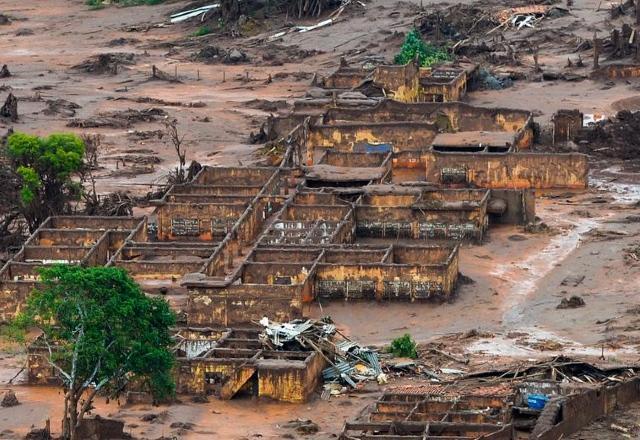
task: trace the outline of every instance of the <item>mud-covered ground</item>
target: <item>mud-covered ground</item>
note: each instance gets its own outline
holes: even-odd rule
[[[143,194],[155,187],[176,164],[176,155],[166,137],[159,137],[165,119],[176,118],[187,145],[187,159],[213,165],[249,164],[259,159],[248,139],[268,113],[249,103],[254,100],[289,101],[304,94],[315,71],[326,74],[337,67],[341,56],[358,63],[372,56],[390,59],[401,43],[402,34],[421,15],[446,2],[373,0],[349,9],[335,25],[303,34],[289,34],[275,45],[256,44],[256,36],[274,33],[262,28],[257,34],[236,39],[226,36],[186,37],[195,30],[195,24],[165,25],[169,13],[189,4],[184,0],[151,7],[88,9],[82,0],[46,0],[46,7],[39,2],[0,0],[0,11],[13,19],[9,25],[0,25],[0,65],[7,64],[13,76],[0,79],[0,103],[10,91],[19,98],[20,121],[12,124],[0,120],[0,135],[8,128],[40,134],[61,131],[104,134],[98,189],[102,192],[120,190]],[[409,332],[420,342],[442,341],[449,351],[470,356],[473,362],[460,368],[488,367],[497,361],[539,358],[560,354],[597,358],[602,355],[611,362],[636,362],[640,338],[640,181],[627,162],[598,157],[588,193],[539,196],[536,213],[548,228],[534,233],[515,227],[492,227],[485,245],[462,247],[460,270],[474,282],[461,286],[454,302],[442,304],[332,303],[312,306],[311,315],[330,314],[344,332],[367,344],[385,345],[393,337]],[[281,426],[291,419],[306,418],[319,424],[321,432],[304,438],[330,438],[340,431],[344,420],[353,416],[385,388],[369,384],[360,392],[298,405],[242,399],[196,404],[184,396],[180,404],[156,407],[97,401],[97,414],[125,419],[127,431],[140,438],[171,436],[188,439],[296,438],[301,436]],[[522,49],[518,66],[492,66],[497,70],[521,75],[509,89],[472,92],[465,100],[475,105],[514,107],[535,111],[536,121],[546,125],[556,110],[566,108],[610,115],[623,109],[640,110],[640,81],[537,81],[531,53]],[[540,22],[534,30],[507,31],[508,39],[539,41],[541,69],[587,76],[591,63],[591,51],[579,52],[587,67],[566,69],[567,58],[576,59],[575,45],[596,31],[607,35],[610,24],[619,27],[631,17],[609,20],[609,1],[575,0],[569,14]],[[21,406],[0,409],[0,439],[20,438],[32,426],[41,426],[51,417],[53,430],[58,430],[62,398],[58,390],[19,385],[14,388]],[[86,125],[89,118],[104,118],[104,113],[151,109],[163,110],[150,122],[128,123],[118,127],[80,128],[67,125]],[[238,65],[209,64],[193,60],[191,56],[207,45],[241,49],[250,61]],[[92,73],[72,68],[91,57],[108,52],[134,53],[132,62],[119,64],[116,73]],[[0,346],[0,392],[26,361],[19,347],[3,342]],[[580,438],[618,438],[605,421]],[[562,298],[580,295],[586,304],[576,309],[557,309]],[[180,81],[150,80],[153,65]],[[61,99],[77,104],[73,115],[68,104],[45,113],[50,101]],[[193,423],[193,429],[170,428],[173,422]],[[140,419],[148,413],[158,414],[153,423]],[[463,339],[453,335],[471,330],[480,330]],[[391,383],[414,379],[393,377]],[[482,0],[481,5],[505,3]]]

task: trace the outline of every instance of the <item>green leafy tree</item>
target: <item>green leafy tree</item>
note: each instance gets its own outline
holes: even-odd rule
[[[417,350],[417,345],[416,343],[409,334],[405,334],[402,336],[397,338],[392,341],[390,347],[390,351],[396,356],[401,357],[416,358],[418,357]]]
[[[406,36],[400,51],[396,56],[394,60],[395,63],[404,65],[418,58],[419,66],[427,67],[450,60],[451,58],[449,54],[446,50],[438,48],[430,44],[424,42],[420,33],[415,27]]]
[[[92,409],[92,403],[98,393],[115,399],[128,383],[135,383],[159,398],[170,396],[175,391],[171,371],[174,359],[170,349],[172,342],[170,328],[175,322],[175,316],[164,299],[147,297],[125,271],[119,268],[107,267],[86,268],[74,266],[57,265],[41,270],[42,287],[31,294],[22,313],[17,316],[14,323],[16,328],[38,327],[43,333],[39,340],[48,350],[47,360],[60,376],[64,391],[63,439],[78,440],[76,432],[86,414]]]
[[[14,133],[7,139],[7,151],[13,167],[21,179],[20,199],[22,211],[31,231],[35,230],[48,216],[62,214],[69,211],[69,201],[78,199],[81,192],[81,185],[73,180],[74,175],[82,169],[85,150],[85,145],[81,138],[73,134],[53,134],[47,137],[41,137],[20,133]]]

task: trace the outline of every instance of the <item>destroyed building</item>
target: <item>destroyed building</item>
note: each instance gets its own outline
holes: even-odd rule
[[[319,85],[327,89],[335,91],[344,90],[364,91],[380,96],[393,96],[397,99],[424,102],[447,102],[460,101],[469,89],[469,85],[473,85],[477,72],[478,66],[474,64],[459,64],[455,66],[420,67],[417,60],[404,65],[380,65],[368,70],[364,68],[349,66],[343,58],[339,68],[331,74],[318,80]]]
[[[461,242],[482,243],[493,223],[526,224],[535,221],[535,192],[584,190],[587,186],[588,163],[583,154],[532,153],[534,134],[531,111],[475,107],[459,102],[474,69],[439,68],[407,77],[411,64],[395,69],[381,69],[363,79],[344,66],[323,82],[334,95],[330,98],[297,100],[290,113],[269,118],[259,136],[279,143],[283,152],[276,166],[204,167],[190,183],[173,185],[161,199],[154,201],[154,213],[143,217],[51,217],[38,228],[18,254],[0,270],[0,320],[7,321],[19,311],[30,291],[38,285],[38,267],[59,263],[124,268],[148,294],[162,294],[181,315],[184,329],[178,332],[178,390],[187,393],[213,393],[224,399],[243,393],[288,401],[305,401],[316,388],[326,360],[315,350],[289,351],[263,347],[250,327],[265,317],[281,322],[305,317],[312,301],[453,301],[459,276],[458,261]],[[419,102],[404,103],[375,95],[376,86],[355,98],[341,98],[338,89],[356,91],[363,80],[388,88],[407,86],[419,76],[421,95]],[[38,384],[50,381],[35,347],[30,360],[30,378]],[[427,85],[436,83],[445,88],[437,98]]]
[[[526,366],[521,365],[510,371],[478,372],[456,381],[437,383],[424,382],[416,385],[407,385],[389,388],[372,406],[364,408],[358,418],[345,423],[340,440],[479,439],[512,440],[519,439],[557,439],[567,437],[592,421],[610,413],[617,407],[623,407],[637,401],[640,381],[634,369],[627,367],[600,368],[590,364],[560,357],[549,361]]]

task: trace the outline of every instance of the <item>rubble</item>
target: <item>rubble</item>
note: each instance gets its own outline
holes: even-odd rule
[[[316,49],[303,49],[296,45],[283,45],[275,43],[269,43],[262,53],[262,59],[267,65],[274,66],[279,66],[288,63],[292,63],[299,62],[308,58],[324,53],[323,51]]]
[[[283,424],[281,428],[295,430],[298,434],[303,435],[307,435],[316,434],[320,429],[318,425],[312,421],[308,419],[295,419],[297,420],[292,420]]]
[[[586,138],[585,142],[578,142],[582,150],[597,157],[617,158],[624,160],[634,160],[640,158],[640,151],[636,146],[640,143],[640,138],[638,134],[640,129],[640,112],[625,111],[619,111],[615,118],[598,124],[586,133]]]
[[[42,112],[43,114],[51,116],[54,115],[59,115],[65,117],[72,117],[76,115],[76,110],[81,108],[81,106],[73,102],[63,99],[56,99],[52,100],[46,100],[46,108]]]
[[[637,323],[614,316],[614,304],[599,311],[598,276],[621,269],[631,274],[640,256],[633,241],[637,225],[630,220],[611,227],[607,218],[629,198],[633,191],[605,198],[601,180],[621,188],[635,177],[626,171],[635,138],[634,114],[601,118],[598,114],[610,104],[600,87],[616,87],[618,94],[635,90],[633,21],[632,4],[614,5],[617,21],[599,20],[610,13],[573,11],[574,16],[551,22],[563,10],[552,5],[478,1],[448,5],[382,4],[350,23],[328,27],[352,17],[339,10],[296,26],[299,15],[264,14],[283,28],[253,27],[262,14],[209,36],[167,40],[218,13],[217,2],[193,2],[166,21],[191,22],[163,29],[145,16],[127,30],[150,32],[137,38],[115,38],[119,29],[87,38],[99,45],[130,48],[144,40],[151,53],[145,72],[126,72],[107,82],[72,74],[92,94],[76,100],[113,111],[133,101],[137,110],[88,114],[69,122],[75,128],[110,127],[107,159],[120,165],[102,170],[99,179],[122,175],[116,183],[134,191],[161,174],[168,163],[163,135],[156,127],[172,106],[189,131],[195,122],[202,139],[215,141],[211,151],[190,142],[198,156],[220,165],[195,170],[187,182],[157,193],[142,216],[131,208],[136,199],[126,192],[108,193],[84,216],[51,216],[0,270],[0,321],[12,318],[38,283],[38,268],[55,263],[123,267],[149,295],[162,295],[177,312],[175,383],[185,410],[235,417],[252,398],[304,403],[318,394],[333,402],[313,402],[314,419],[268,424],[247,436],[283,429],[282,436],[322,435],[338,408],[379,401],[345,430],[344,438],[422,438],[553,439],[637,395],[637,384],[618,393],[616,386],[635,381],[635,368],[612,371],[564,358],[534,365],[529,360],[549,352],[600,353],[600,344],[577,344],[586,323],[603,322],[603,358],[632,357]],[[427,69],[412,63],[403,66],[386,64],[405,30],[416,24],[432,44],[448,48],[457,60]],[[348,318],[340,324],[364,340],[382,342],[409,331],[420,341],[439,339],[417,346],[417,359],[398,358],[343,337],[333,323],[308,318],[339,309]],[[44,93],[42,103],[24,103],[28,115],[19,126],[42,131],[42,122],[76,117],[77,106]],[[24,88],[38,59],[25,59],[14,90],[56,90],[62,96],[69,88],[59,64]],[[45,384],[54,379],[37,346],[29,350],[29,382]],[[136,429],[136,435],[159,436],[158,428],[208,432],[172,414],[150,430]],[[324,75],[338,60],[312,59],[315,39],[323,50],[344,54],[346,61],[334,73]],[[565,294],[564,307],[584,306],[573,294],[588,295],[589,306],[574,312],[548,313]],[[257,129],[261,112],[272,113],[248,147],[237,127]],[[597,159],[596,197],[575,195],[589,188],[589,159]],[[96,59],[86,70],[117,74],[118,67]],[[593,48],[601,49],[601,69],[588,78]],[[202,67],[198,70],[184,58],[210,63],[234,63],[236,67]],[[552,129],[547,119],[562,101],[579,108],[555,114]],[[630,425],[615,423],[606,428],[620,434],[634,433]],[[201,111],[186,96],[201,96],[210,107]],[[523,312],[523,320],[504,318],[505,307]],[[515,366],[497,367],[514,353],[521,357]],[[596,15],[600,42],[588,39]],[[147,9],[111,9],[109,13],[145,13]],[[94,97],[110,95],[118,87],[114,100],[100,104]],[[549,271],[548,286],[536,285],[536,279]],[[313,84],[304,94],[300,89],[302,79]],[[283,421],[300,417],[300,405]],[[576,318],[569,332],[562,317]],[[537,197],[543,197],[542,208],[536,218]],[[573,277],[575,257],[583,264]],[[539,287],[535,295],[515,295]],[[233,405],[216,399],[240,399]],[[189,406],[209,401],[209,408]],[[230,92],[242,99],[225,100]],[[311,39],[298,32],[316,32]],[[266,328],[257,324],[266,315]],[[580,108],[593,112],[591,120]]]
[[[329,366],[322,371],[322,377],[325,383],[343,383],[355,389],[358,382],[369,380],[385,381],[381,366],[376,352],[361,346],[340,334],[330,320],[320,321],[294,321],[287,323],[275,323],[263,318],[259,323],[265,328],[260,338],[264,345],[271,349],[286,350],[312,349],[317,352],[325,359]]]
[[[107,46],[112,47],[122,46],[127,45],[131,45],[136,44],[140,42],[141,41],[135,38],[127,38],[121,37],[123,38],[118,38],[111,40],[107,43]]]
[[[188,102],[172,101],[168,101],[163,99],[148,97],[118,97],[113,100],[125,100],[145,104],[149,104],[167,106],[176,107],[197,108],[201,108],[206,107],[206,103],[200,101]]]
[[[155,122],[168,116],[167,112],[160,108],[154,107],[140,110],[134,109],[130,109],[122,111],[115,111],[100,113],[96,116],[84,119],[74,119],[67,123],[67,127],[90,128],[108,127],[117,128],[128,128],[136,124],[144,122]]]
[[[634,368],[622,366],[604,370],[590,364],[562,357],[557,357],[550,360],[515,365],[512,369],[478,372],[460,377],[455,380],[437,384],[425,382],[409,385],[389,387],[373,405],[363,409],[355,420],[347,421],[339,438],[343,440],[376,438],[382,436],[399,440],[406,438],[466,438],[473,439],[492,438],[509,440],[519,438],[554,438],[567,436],[579,429],[576,416],[584,423],[605,415],[615,407],[601,404],[609,399],[627,403],[637,398],[625,399],[626,393],[635,390],[640,381]]]
[[[207,63],[208,64],[220,63],[227,64],[236,64],[245,63],[249,61],[247,54],[235,48],[226,50],[215,46],[210,45],[203,48],[192,56],[193,60]]]
[[[136,204],[133,198],[128,194],[121,192],[114,192],[108,194],[98,196],[97,204],[94,204],[87,202],[85,209],[86,214],[96,216],[133,216],[133,206]]]
[[[109,74],[114,75],[118,73],[118,68],[122,66],[133,65],[136,61],[136,56],[134,53],[117,52],[113,53],[107,53],[95,55],[72,67],[72,69],[98,75],[103,74]]]
[[[576,308],[583,307],[586,305],[584,300],[579,296],[573,295],[575,296],[571,296],[568,300],[567,298],[563,298],[560,303],[556,308],[559,309],[571,309]]]
[[[635,265],[639,263],[640,261],[640,244],[635,244],[625,249],[625,253],[624,257],[627,264]]]

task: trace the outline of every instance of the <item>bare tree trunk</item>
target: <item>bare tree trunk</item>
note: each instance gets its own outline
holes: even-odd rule
[[[64,410],[62,424],[62,438],[67,440],[70,436],[70,432],[68,412],[69,406],[69,400],[70,390],[65,393],[64,404]]]
[[[78,398],[74,389],[70,396],[67,414],[68,418],[69,429],[69,433],[68,440],[79,440],[77,437],[77,410]]]

